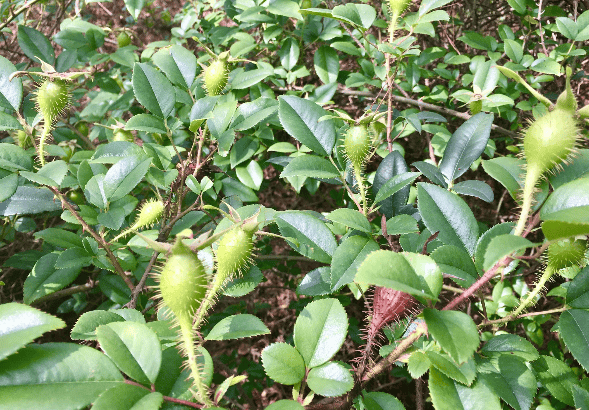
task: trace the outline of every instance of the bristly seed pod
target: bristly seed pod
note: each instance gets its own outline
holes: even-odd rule
[[[164,209],[164,205],[162,201],[153,199],[146,202],[142,206],[135,222],[132,227],[134,231],[143,227],[150,226],[156,223],[161,217],[163,213]]]
[[[346,133],[343,144],[345,154],[355,168],[362,168],[370,153],[371,147],[371,138],[367,128],[363,125],[351,127]]]
[[[228,80],[228,75],[229,71],[227,67],[227,60],[217,59],[205,68],[203,75],[204,83],[206,89],[209,96],[219,95],[224,88],[227,84]]]
[[[569,267],[575,266],[579,266],[583,261],[587,247],[587,241],[582,239],[567,239],[552,243],[548,246],[548,266],[555,271]]]
[[[228,279],[234,274],[240,272],[248,266],[251,261],[251,256],[253,251],[254,245],[252,237],[252,233],[247,231],[240,226],[232,229],[223,236],[220,241],[216,252],[217,264],[217,273],[223,282]]]
[[[51,126],[69,105],[69,94],[67,86],[63,80],[56,79],[54,80],[45,80],[37,90],[36,93],[36,101],[38,109],[41,113],[45,122],[46,126]]]

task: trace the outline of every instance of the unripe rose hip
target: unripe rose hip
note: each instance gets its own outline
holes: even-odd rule
[[[216,59],[218,60],[213,61],[209,66],[205,68],[203,76],[204,82],[205,87],[209,96],[219,95],[224,88],[227,84],[228,80],[228,74],[227,61],[220,59]]]
[[[343,145],[346,155],[354,167],[361,168],[369,155],[371,148],[371,137],[366,127],[362,125],[350,127],[345,136]]]
[[[224,280],[228,279],[232,275],[240,272],[249,265],[254,246],[251,233],[246,231],[241,227],[236,227],[225,234],[220,241],[216,253],[218,275]]]

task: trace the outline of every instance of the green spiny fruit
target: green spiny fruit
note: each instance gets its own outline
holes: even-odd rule
[[[344,142],[343,144],[346,155],[354,167],[361,168],[368,157],[371,149],[371,137],[366,127],[362,125],[358,126],[352,126],[347,132],[344,138]]]
[[[524,154],[527,164],[529,170],[537,171],[541,174],[552,169],[557,165],[566,160],[569,155],[574,151],[577,140],[579,137],[579,129],[577,125],[577,121],[571,112],[559,109],[556,109],[532,122],[525,132],[523,142]]]
[[[127,32],[126,31],[122,31],[117,37],[117,43],[119,48],[127,46],[131,44],[131,38]]]
[[[205,68],[203,76],[204,82],[205,87],[209,96],[219,95],[224,88],[227,84],[228,80],[228,75],[229,71],[227,65],[227,60],[218,59],[213,61],[209,66]]]
[[[193,315],[199,307],[206,293],[208,284],[206,272],[202,263],[194,253],[178,239],[172,250],[171,254],[161,270],[159,277],[159,289],[163,303],[174,313],[181,324],[191,321]]]
[[[152,200],[145,202],[141,208],[136,220],[133,226],[133,231],[143,227],[150,226],[157,222],[161,217],[163,213],[164,209],[164,205],[162,201],[158,200]]]
[[[13,136],[13,138],[17,144],[19,146],[24,149],[25,149],[29,148],[33,146],[31,136],[24,131],[22,130],[18,130]]]
[[[228,279],[234,274],[240,272],[249,265],[254,246],[252,237],[252,233],[247,231],[241,227],[235,227],[224,235],[220,241],[216,252],[217,264],[217,273],[223,282]]]
[[[36,91],[36,101],[39,112],[41,112],[46,125],[51,126],[69,105],[69,92],[65,81],[58,79],[52,80],[46,79]]]
[[[392,15],[397,17],[401,15],[405,10],[408,6],[410,4],[411,0],[389,0],[389,5],[391,12]]]
[[[475,115],[481,112],[483,104],[482,100],[474,100],[469,102],[469,110],[471,115]]]
[[[553,243],[551,243],[548,248],[548,263],[547,265],[555,271],[565,268],[580,265],[584,258],[585,252],[587,248],[587,241],[580,239],[566,239]]]
[[[134,137],[131,131],[126,130],[122,129],[118,129],[114,132],[112,140],[115,141],[123,141],[134,142]]]

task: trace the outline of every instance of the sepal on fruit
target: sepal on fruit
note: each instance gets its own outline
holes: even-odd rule
[[[578,107],[576,99],[572,91],[571,84],[572,69],[570,67],[566,67],[566,89],[559,96],[556,103],[555,108],[564,110],[569,111],[574,114]]]

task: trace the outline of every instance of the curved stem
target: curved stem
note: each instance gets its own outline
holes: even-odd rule
[[[45,122],[43,127],[43,131],[41,136],[39,140],[38,149],[38,155],[40,162],[42,168],[45,164],[45,154],[44,149],[45,143],[50,134],[51,127],[52,126],[47,124],[47,122]]]
[[[197,390],[196,399],[208,407],[212,406],[212,402],[208,395],[207,387],[202,379],[200,370],[197,363],[197,356],[192,327],[192,321],[190,317],[178,318],[180,323],[181,341],[187,356],[188,365],[190,369],[192,379]]]
[[[367,211],[367,202],[366,195],[362,173],[362,168],[355,165],[353,165],[355,179],[356,179],[359,189],[361,197],[361,201],[362,209],[363,214],[366,215]]]
[[[522,311],[528,307],[528,306],[541,291],[547,282],[553,275],[557,271],[548,264],[545,271],[540,278],[532,292],[529,293],[524,301],[522,301],[518,308],[508,316],[513,318],[517,317]]]
[[[207,293],[202,301],[200,306],[196,313],[193,323],[193,327],[197,332],[201,325],[205,316],[210,308],[213,306],[215,298],[218,293],[221,289],[223,284],[223,281],[218,273],[217,273],[211,286],[208,290]]]
[[[514,235],[521,236],[524,230],[533,204],[535,187],[542,174],[542,170],[538,167],[529,165],[527,170],[523,193],[523,200],[521,213],[515,230]]]

